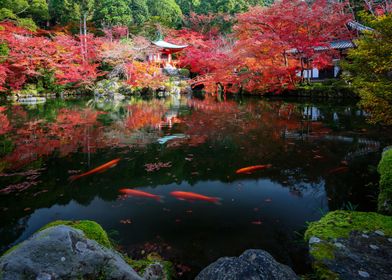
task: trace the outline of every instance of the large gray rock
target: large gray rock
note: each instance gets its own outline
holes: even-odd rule
[[[268,253],[265,251],[252,249],[245,251],[240,257],[224,257],[219,259],[201,271],[195,280],[275,280],[283,280],[298,279],[297,275],[293,272],[291,268],[278,262]]]
[[[123,259],[118,253],[99,244],[95,241],[87,238],[82,231],[68,226],[61,225],[46,229],[35,234],[29,239],[18,245],[16,249],[5,255],[0,258],[0,280],[36,279],[38,280],[71,279],[116,279],[143,280]]]
[[[392,238],[388,237],[382,230],[367,233],[354,231],[350,233],[349,237],[327,240],[328,241],[319,239],[319,242],[312,243],[309,241],[310,252],[315,262],[315,267],[317,271],[322,272],[327,275],[335,275],[337,279],[346,280],[359,280],[368,279],[387,280],[391,279],[392,271]],[[328,251],[329,257],[325,254],[324,258],[315,259],[314,256],[321,255],[319,250]]]

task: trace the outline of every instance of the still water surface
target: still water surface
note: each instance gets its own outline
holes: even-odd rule
[[[177,271],[184,279],[191,278],[203,267],[222,256],[238,255],[247,248],[260,248],[268,251],[279,260],[291,266],[299,273],[306,271],[306,249],[297,233],[303,232],[307,222],[319,219],[326,211],[343,208],[365,210],[373,209],[376,202],[378,174],[375,169],[383,147],[392,143],[391,134],[366,123],[364,114],[355,105],[255,99],[219,102],[209,98],[202,100],[183,96],[146,100],[136,99],[107,102],[96,100],[55,100],[36,106],[26,106],[6,104],[0,108],[0,248],[2,252],[10,246],[27,238],[42,226],[54,220],[74,220],[87,219],[97,221],[130,257],[139,258],[151,252],[157,252],[175,263]],[[169,194],[174,191],[187,191],[220,198],[220,204],[198,201],[181,201]],[[118,165],[105,171],[70,182],[69,177],[92,169],[116,158],[121,159]],[[121,196],[118,190],[123,188],[137,189],[161,196],[162,200]],[[236,169],[259,164],[272,164],[271,168],[248,174],[235,174]]]

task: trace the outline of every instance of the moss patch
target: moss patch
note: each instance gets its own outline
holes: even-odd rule
[[[334,259],[334,246],[329,243],[320,243],[312,245],[312,249],[311,253],[314,258],[319,260],[330,259],[330,260]]]
[[[17,244],[5,251],[0,257],[4,256],[10,253],[19,247],[20,243],[18,244]],[[0,278],[1,280],[1,276]]]
[[[339,274],[337,274],[330,270],[324,265],[320,262],[315,262],[313,266],[314,269],[318,280],[336,280],[340,279],[338,275]]]
[[[150,254],[146,259],[136,260],[131,259],[126,257],[125,259],[128,264],[136,271],[142,276],[144,272],[147,267],[152,264],[157,263],[161,264],[163,267],[166,276],[165,280],[169,280],[174,278],[175,273],[173,264],[171,262],[162,260],[162,259],[158,254],[154,254],[154,257]]]
[[[387,214],[392,215],[392,148],[384,152],[381,160],[378,166],[378,171],[380,174],[380,181],[379,185],[380,187],[380,191],[378,199],[378,211]]]
[[[94,240],[100,244],[108,248],[112,248],[112,245],[109,239],[107,234],[99,224],[95,222],[87,220],[77,221],[65,221],[59,220],[50,223],[46,225],[38,231],[41,231],[48,228],[60,225],[64,225],[72,227],[83,231],[87,238]]]
[[[369,231],[381,230],[388,236],[392,236],[392,217],[370,212],[359,212],[338,210],[339,211],[330,212],[319,221],[311,223],[305,233],[305,240],[308,241],[313,235],[324,240],[328,240],[334,238],[348,237],[351,231],[360,231],[364,232]]]
[[[313,259],[313,268],[317,279],[339,279],[339,277],[325,265],[325,262],[332,260],[336,257],[334,253],[335,247],[331,243],[324,241],[319,242],[321,243],[312,244],[310,250],[310,254]]]

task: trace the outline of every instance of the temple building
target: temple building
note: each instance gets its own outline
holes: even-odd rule
[[[339,62],[341,58],[346,56],[349,49],[356,47],[355,42],[352,40],[343,39],[330,42],[327,46],[315,46],[314,50],[318,52],[333,50],[339,53],[337,57],[332,59],[330,67],[325,67],[321,69],[314,67],[305,68],[302,73],[300,71],[296,74],[306,79],[315,80],[320,80],[333,78],[337,78],[341,72],[341,69],[339,65]],[[350,21],[346,24],[348,28],[356,32],[357,37],[362,33],[367,32],[371,32],[375,31],[371,28],[361,24],[355,21]],[[295,55],[300,54],[297,49],[291,49],[285,52],[288,54]],[[308,63],[309,59],[305,57],[299,57],[304,61],[304,65],[305,64],[311,65],[313,63]]]
[[[154,52],[152,52],[147,56],[147,60],[158,64],[163,68],[169,68],[176,67],[176,62],[177,61],[173,60],[172,54],[176,53],[181,51],[187,47],[187,45],[177,45],[161,40],[157,40],[159,41],[153,41],[152,44],[154,47],[155,45]]]

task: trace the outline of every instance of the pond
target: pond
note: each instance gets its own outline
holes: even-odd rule
[[[105,101],[96,99],[50,100],[43,104],[25,106],[5,103],[0,109],[0,252],[27,238],[45,224],[55,220],[74,220],[87,219],[97,221],[124,251],[134,258],[142,258],[153,251],[174,262],[181,279],[191,279],[204,267],[220,257],[238,255],[248,248],[260,248],[268,251],[278,260],[293,267],[299,274],[310,269],[306,264],[306,248],[301,236],[308,222],[316,220],[329,210],[342,209],[374,210],[377,198],[377,166],[383,147],[392,143],[392,134],[366,123],[366,115],[353,104],[251,98],[218,102],[211,98],[199,99],[188,96],[172,96],[161,99],[133,99]],[[191,192],[207,196],[212,199],[180,199],[171,192]],[[269,165],[265,169],[236,174],[237,169],[257,165]],[[85,173],[118,158],[118,163],[94,172]],[[157,196],[138,197],[132,190],[144,191]],[[127,188],[131,195],[124,195],[119,191]]]

